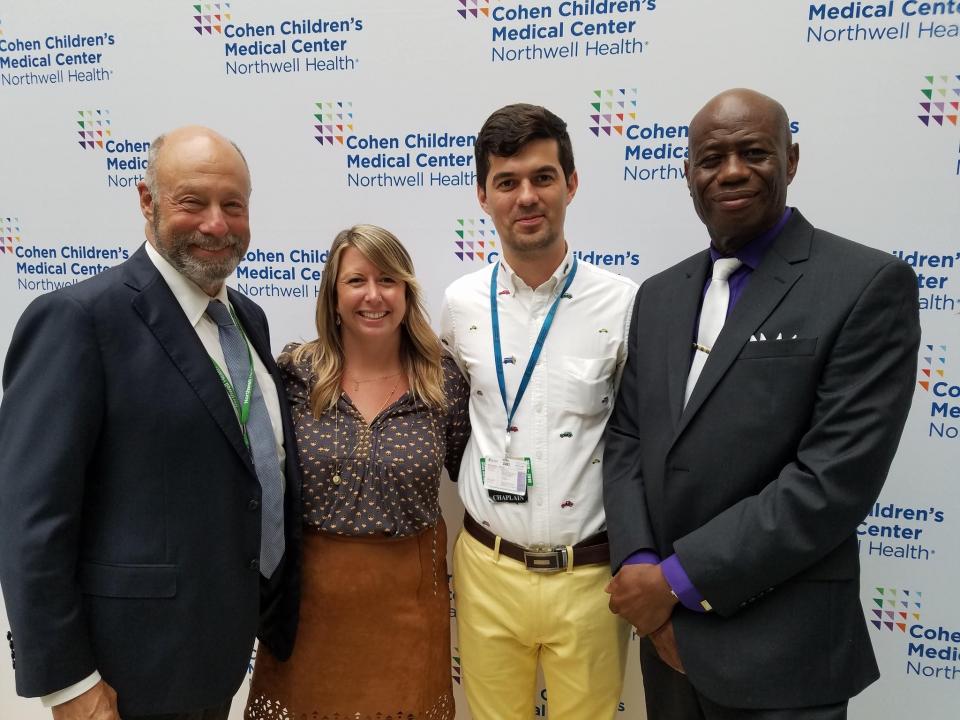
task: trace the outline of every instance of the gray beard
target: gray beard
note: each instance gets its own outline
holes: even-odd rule
[[[159,218],[155,214],[153,227],[156,251],[183,275],[205,290],[214,287],[219,287],[227,277],[233,273],[242,258],[242,240],[234,234],[229,234],[221,239],[210,237],[198,232],[186,233],[174,233],[162,238],[159,231]],[[225,244],[229,245],[233,251],[232,255],[222,260],[199,260],[188,252],[191,245],[203,248],[219,248]]]

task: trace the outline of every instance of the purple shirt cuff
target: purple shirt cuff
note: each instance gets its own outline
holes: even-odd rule
[[[623,565],[642,564],[651,564],[655,565],[660,563],[660,558],[658,554],[650,550],[639,550],[628,556],[626,560],[624,560]]]
[[[682,605],[691,610],[702,613],[706,610],[701,604],[704,598],[694,586],[681,564],[677,555],[673,554],[660,563],[660,567],[666,580]]]

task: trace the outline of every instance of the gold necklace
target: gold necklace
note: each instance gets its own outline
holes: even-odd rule
[[[355,392],[359,390],[360,384],[385,380],[396,377],[402,373],[402,370],[392,374],[380,377],[364,379],[346,378],[346,379],[353,384],[353,391]]]
[[[342,461],[334,455],[334,474],[332,479],[333,485],[339,485],[342,481],[341,471],[343,462],[352,459],[354,455],[362,443],[369,440],[371,433],[371,427],[357,410],[357,415],[362,427],[358,432],[358,438],[356,443],[351,451]],[[374,421],[383,412],[399,386],[401,378],[399,376],[390,392],[374,416]],[[339,449],[339,397],[335,407],[335,447]]]

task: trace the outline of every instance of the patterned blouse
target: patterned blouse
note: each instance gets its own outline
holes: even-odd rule
[[[453,361],[444,356],[442,363],[447,410],[431,410],[407,391],[375,418],[367,431],[366,422],[344,391],[336,407],[315,418],[309,402],[309,392],[314,380],[308,363],[294,364],[290,354],[299,346],[293,343],[286,346],[278,362],[291,407],[303,479],[302,497],[304,525],[336,535],[401,537],[415,535],[435,525],[440,514],[438,486],[443,465],[455,481],[458,476],[460,462],[470,431],[468,408],[469,388]]]

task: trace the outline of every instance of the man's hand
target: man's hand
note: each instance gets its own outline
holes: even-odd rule
[[[120,720],[117,704],[117,695],[113,688],[102,680],[79,696],[69,701],[53,707],[52,712],[54,720]]]
[[[668,584],[659,566],[651,564],[634,564],[623,566],[605,589],[610,595],[609,607],[612,612],[622,617],[635,627],[639,635],[648,635],[665,624],[669,618],[677,599],[671,592]]]
[[[650,634],[649,637],[662,661],[676,671],[685,674],[682,662],[680,658],[672,625],[672,620],[668,620],[664,625]]]

